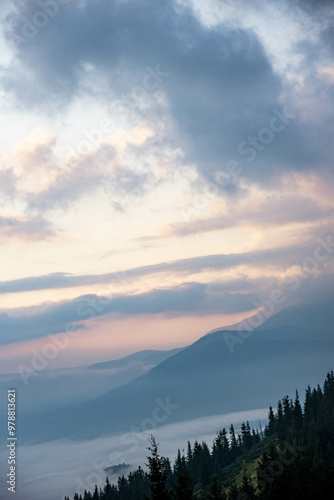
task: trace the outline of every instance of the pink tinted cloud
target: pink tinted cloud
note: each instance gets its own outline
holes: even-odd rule
[[[50,369],[64,367],[87,365],[119,358],[141,350],[150,349],[167,350],[188,345],[194,342],[211,330],[236,323],[247,317],[251,316],[255,311],[223,315],[193,316],[184,316],[173,318],[167,318],[162,315],[140,315],[126,318],[119,315],[110,315],[103,319],[99,318],[86,322],[86,330],[82,330],[74,335],[61,334],[8,345],[1,348],[0,359],[2,373],[17,373],[20,366],[30,370]]]
[[[0,240],[7,240],[8,238],[20,240],[43,240],[54,235],[51,225],[41,216],[10,216],[4,217],[0,216]]]

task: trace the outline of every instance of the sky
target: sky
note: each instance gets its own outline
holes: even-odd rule
[[[1,4],[0,67],[0,253],[1,265],[0,290],[0,369],[1,373],[32,369],[77,366],[116,358],[143,349],[167,349],[188,345],[210,330],[235,323],[269,307],[272,314],[291,304],[333,299],[333,185],[334,9],[331,1],[161,0],[3,0]]]

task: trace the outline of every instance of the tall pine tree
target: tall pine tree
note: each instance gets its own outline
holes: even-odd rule
[[[147,464],[149,471],[148,473],[149,485],[151,496],[151,500],[170,500],[171,498],[168,491],[166,487],[167,477],[167,472],[165,464],[165,458],[160,456],[158,453],[158,445],[155,439],[152,435],[150,441],[150,445],[147,449],[152,453],[147,458],[149,463]]]

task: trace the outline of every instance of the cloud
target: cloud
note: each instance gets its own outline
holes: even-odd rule
[[[190,8],[175,2],[140,0],[124,2],[101,0],[97,3],[70,3],[61,7],[58,14],[25,43],[13,40],[13,34],[21,34],[27,19],[32,20],[39,6],[36,2],[23,0],[16,3],[15,8],[7,20],[7,39],[16,45],[16,65],[8,69],[8,77],[3,77],[3,84],[22,98],[23,102],[38,105],[48,96],[54,96],[56,107],[61,100],[66,105],[82,92],[96,94],[89,75],[92,69],[99,74],[100,89],[106,100],[121,99],[135,110],[148,113],[154,112],[147,103],[133,98],[146,77],[150,89],[158,83],[164,94],[167,109],[163,110],[156,100],[155,105],[174,125],[167,138],[182,147],[185,152],[185,161],[194,163],[203,177],[209,177],[229,160],[237,160],[242,166],[242,176],[265,184],[285,170],[301,170],[319,168],[319,158],[329,159],[332,148],[329,142],[325,151],[318,145],[312,124],[306,123],[293,111],[295,118],[268,142],[268,128],[277,111],[282,112],[282,96],[292,92],[287,84],[276,72],[261,40],[252,30],[225,23],[210,28],[202,24]],[[260,136],[267,142],[259,144],[260,151],[251,146],[257,159],[249,163],[244,153],[237,152],[241,143],[246,142],[242,150],[246,151],[247,144]],[[18,77],[20,70],[29,74],[30,82],[25,79],[25,94],[21,89]],[[146,72],[148,67],[155,71],[155,77],[149,77]]]
[[[253,228],[251,227],[267,228],[271,228],[275,226],[283,226],[289,224],[302,224],[315,223],[321,221],[326,221],[334,217],[334,208],[324,207],[310,199],[287,194],[283,198],[281,194],[272,194],[263,199],[258,194],[256,199],[252,199],[245,207],[244,200],[239,204],[235,201],[232,206],[228,206],[222,214],[204,218],[198,218],[187,223],[183,222],[167,225],[162,228],[162,233],[167,236],[186,236],[191,234],[204,233],[238,227]]]
[[[143,162],[144,168],[138,168],[135,161],[143,156],[143,152],[139,151],[140,147],[150,136],[147,129],[142,126],[131,131],[133,136],[129,143],[125,141],[122,151],[117,151],[116,147],[108,142],[108,136],[95,145],[87,141],[82,141],[77,144],[76,150],[71,149],[67,157],[62,159],[56,152],[57,137],[49,131],[42,128],[35,129],[12,151],[3,156],[4,169],[0,171],[0,188],[9,203],[19,202],[23,206],[28,218],[37,213],[45,215],[47,211],[59,208],[66,210],[73,203],[83,197],[102,189],[112,195],[114,208],[121,211],[126,196],[141,196],[146,190],[159,182],[152,173],[152,167],[147,160]],[[156,145],[149,143],[144,151],[155,159],[157,149]],[[14,167],[7,167],[14,163]]]
[[[16,310],[12,316],[5,312],[0,314],[1,344],[6,344],[28,340],[32,338],[45,337],[43,336],[64,332],[65,326],[74,321],[81,320],[75,312],[77,305],[80,304],[80,299],[71,303],[48,304],[40,306],[36,308],[27,308]],[[84,327],[78,322],[72,329],[80,329]]]
[[[33,196],[27,196],[28,209],[33,211],[44,212],[56,208],[67,209],[75,202],[81,198],[102,189],[112,195],[113,200],[112,204],[116,211],[122,211],[125,203],[125,197],[132,196],[130,197],[142,196],[151,185],[155,183],[150,172],[136,172],[132,168],[125,165],[118,165],[117,158],[114,153],[114,149],[110,146],[102,145],[96,153],[88,156],[84,159],[77,162],[67,169],[60,170],[53,183],[46,189]]]
[[[72,277],[72,285],[66,285],[71,275],[64,273],[54,273],[49,275],[37,277],[22,278],[14,280],[7,282],[0,282],[0,288],[2,293],[12,293],[29,291],[49,289],[50,288],[65,288],[68,286],[80,286],[77,284],[81,282],[79,276],[77,282],[75,278],[76,277]],[[81,277],[82,282],[85,284],[89,284],[89,279],[86,281]]]
[[[63,168],[58,168],[53,180],[46,188],[42,190],[36,195],[29,195],[26,197],[29,209],[32,210],[46,211],[56,207],[66,208],[80,198],[102,187],[105,182],[110,182],[110,177],[112,177],[113,163],[115,160],[115,156],[113,148],[109,146],[101,146],[98,151],[74,160],[70,159],[67,165]]]
[[[332,6],[332,1],[330,0],[297,0],[295,3],[299,8],[304,9],[308,14],[312,14],[312,11],[326,10],[326,12],[328,12],[327,8],[330,7],[329,12],[332,12],[331,8]]]
[[[260,301],[271,296],[273,290],[279,288],[289,301],[298,302],[308,302],[316,292],[317,300],[328,300],[332,295],[332,260],[327,252],[326,239],[322,239],[323,244],[315,246],[294,247],[239,254],[209,256],[182,260],[159,265],[145,266],[132,270],[132,276],[142,276],[153,272],[186,273],[197,272],[204,269],[221,270],[230,269],[235,266],[249,266],[254,272],[254,266],[261,270],[258,275],[241,271],[235,278],[223,280],[225,276],[217,273],[216,280],[210,283],[185,282],[175,286],[156,288],[144,293],[137,293],[129,295],[99,296],[93,294],[80,296],[78,299],[13,310],[10,315],[3,312],[0,317],[0,326],[2,333],[1,343],[6,344],[66,331],[69,325],[76,324],[78,328],[85,328],[85,322],[100,316],[116,314],[123,316],[161,314],[170,317],[188,314],[197,315],[223,314],[249,311],[260,305]],[[0,284],[1,293],[32,289],[39,289],[80,284],[107,279],[107,275],[74,277],[60,274]],[[319,256],[317,261],[314,256]]]
[[[0,216],[0,238],[4,241],[8,239],[29,240],[43,240],[54,236],[53,230],[50,224],[46,220],[39,216],[27,217],[18,217],[10,216],[6,217]]]
[[[195,274],[207,270],[228,270],[241,265],[250,265],[254,267],[262,267],[266,265],[274,265],[278,268],[284,268],[289,265],[294,265],[300,263],[304,256],[308,256],[312,248],[312,242],[308,245],[292,246],[239,253],[206,255],[149,265],[141,266],[135,268],[96,275],[81,275],[75,276],[71,274],[59,272],[43,276],[27,277],[0,283],[0,294],[15,293],[40,290],[70,288],[98,284],[105,284],[109,285],[121,283],[154,274],[165,273],[181,275]]]
[[[32,170],[42,170],[50,169],[54,166],[53,155],[53,150],[57,139],[55,135],[48,131],[41,128],[37,128],[21,143],[17,147],[14,153],[15,159],[16,159],[15,170],[18,175],[25,175]]]
[[[15,196],[16,188],[16,176],[15,176],[13,168],[7,168],[3,170],[0,170],[0,191],[2,195],[8,199],[10,199]]]
[[[215,210],[209,218],[205,213],[189,224],[175,223],[163,227],[167,236],[181,236],[229,228],[282,226],[297,223],[323,226],[332,222],[332,207],[314,196],[312,185],[301,196],[291,192],[286,179],[292,172],[311,177],[317,172],[317,182],[327,185],[327,199],[332,195],[334,145],[330,132],[333,127],[332,30],[330,21],[321,26],[321,21],[328,12],[329,2],[282,2],[278,16],[289,16],[289,25],[311,22],[311,31],[302,33],[296,28],[286,51],[284,70],[277,62],[267,44],[272,26],[269,15],[276,3],[260,10],[261,2],[247,3],[247,13],[256,14],[263,29],[250,28],[236,12],[235,19],[208,24],[185,2],[156,0],[98,1],[69,2],[48,18],[45,26],[36,27],[41,2],[34,0],[16,0],[6,20],[5,35],[13,50],[13,57],[9,65],[0,69],[0,82],[8,97],[11,93],[17,106],[56,118],[72,105],[82,107],[87,96],[116,117],[120,112],[116,105],[119,100],[129,111],[125,129],[136,130],[131,141],[123,137],[119,144],[106,137],[87,154],[59,160],[56,134],[39,129],[15,149],[13,164],[0,171],[0,188],[6,196],[25,204],[26,215],[1,215],[0,236],[34,239],[52,236],[54,230],[44,217],[55,208],[67,209],[80,198],[100,190],[113,194],[114,209],[122,210],[125,196],[130,195],[142,196],[159,184],[158,166],[170,151],[178,151],[190,168],[180,174],[187,190],[193,180],[185,179],[189,170],[195,168],[199,175],[191,186],[195,190],[231,160],[240,164],[240,174],[219,195],[226,203],[224,211]],[[103,308],[103,313],[142,314],[221,311],[221,303],[233,311],[249,307],[252,292],[210,284],[197,283],[191,275],[205,271],[240,271],[241,267],[257,272],[269,265],[279,273],[292,266],[299,266],[305,256],[312,255],[313,242],[309,239],[302,245],[228,254],[215,254],[127,269],[124,274],[130,280],[157,273],[176,275],[185,281],[181,285],[129,296],[118,296]],[[26,336],[61,331],[66,322],[87,319],[77,314],[78,302],[48,304],[43,310],[20,311],[15,318],[2,316],[8,342],[12,338],[23,338],[23,320],[27,325]],[[59,273],[14,280],[0,283],[0,294],[111,283],[115,278],[111,272],[98,275],[75,275]],[[141,134],[136,128],[140,122],[148,125]],[[315,241],[316,227],[310,230]],[[284,195],[279,198],[277,185]]]
[[[84,328],[84,322],[99,316],[115,313],[125,315],[165,314],[173,316],[190,312],[194,314],[204,315],[217,313],[221,314],[245,311],[254,309],[252,294],[242,293],[235,293],[231,294],[222,286],[211,289],[209,285],[198,283],[185,283],[178,286],[156,289],[145,293],[119,296],[112,298],[96,296],[92,294],[79,297],[73,300],[14,310],[10,315],[6,313],[0,314],[0,328],[2,332],[0,343],[7,344],[67,331],[67,328]]]

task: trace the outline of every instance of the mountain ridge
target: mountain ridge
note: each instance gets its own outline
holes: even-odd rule
[[[325,333],[321,330],[305,330],[300,327],[292,326],[283,328],[277,327],[270,330],[257,329],[252,332],[238,332],[224,330],[205,335],[192,344],[166,359],[139,377],[107,392],[101,396],[87,402],[63,408],[61,412],[40,416],[30,428],[22,429],[23,434],[37,440],[66,438],[71,439],[87,439],[125,432],[134,427],[142,430],[148,421],[158,426],[159,421],[154,419],[157,406],[162,410],[167,407],[164,422],[172,423],[200,417],[267,407],[273,399],[279,399],[283,390],[292,393],[296,388],[301,389],[310,382],[315,386],[334,365],[334,338],[327,339],[327,332],[331,327],[329,323]]]

